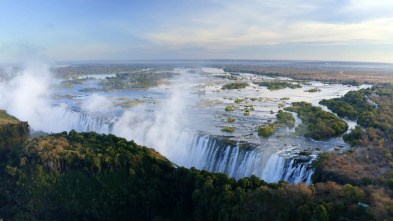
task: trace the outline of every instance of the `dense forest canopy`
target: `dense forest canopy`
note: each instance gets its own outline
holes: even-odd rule
[[[252,82],[260,86],[265,86],[270,90],[275,90],[284,89],[288,87],[289,88],[296,89],[294,88],[299,88],[303,87],[299,84],[297,83],[292,83],[285,81],[276,81],[270,82],[265,81],[261,82]]]
[[[223,85],[221,89],[238,89],[247,88],[245,87],[249,86],[249,84],[245,82],[233,82],[235,83],[230,83]]]
[[[72,131],[32,138],[24,144],[15,147],[8,156],[8,160],[1,163],[0,178],[0,215],[6,220],[69,220],[74,219],[159,220],[163,219],[176,220],[287,220],[291,219],[302,220],[329,220],[348,219],[365,220],[384,215],[378,213],[382,206],[376,196],[387,197],[383,191],[369,187],[363,189],[349,184],[342,186],[333,182],[319,183],[309,186],[303,184],[273,183],[269,184],[254,176],[237,180],[230,178],[225,174],[175,167],[164,157],[154,151],[113,135],[100,135],[94,132],[82,133]],[[367,209],[358,205],[359,201],[372,205]]]
[[[296,133],[318,140],[334,137],[341,135],[348,130],[348,126],[346,122],[341,119],[330,112],[324,111],[319,107],[315,107],[311,104],[306,102],[293,102],[291,107],[284,108],[284,110],[296,112],[301,120],[302,120],[302,124],[295,128]]]

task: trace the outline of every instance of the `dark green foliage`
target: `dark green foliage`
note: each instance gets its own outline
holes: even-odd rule
[[[393,87],[390,83],[382,86],[374,86],[371,88],[354,91],[349,92],[341,98],[336,98],[328,100],[323,100],[319,103],[325,105],[339,116],[342,117],[348,117],[349,119],[356,120],[359,125],[368,128],[376,128],[387,134],[393,134],[393,112],[392,105]],[[358,141],[360,141],[360,132],[358,128],[352,136],[357,136]],[[367,137],[363,136],[361,137],[365,138]]]
[[[162,82],[162,80],[170,78],[174,76],[175,74],[171,72],[160,72],[144,71],[133,73],[116,73],[116,77],[112,77],[101,80],[99,82],[100,85],[103,85],[105,91],[117,90],[144,89],[152,87],[157,86]]]
[[[323,205],[319,205],[313,210],[313,214],[311,218],[311,221],[329,221],[328,213],[326,209]]]
[[[133,142],[111,135],[100,135],[94,132],[82,133],[71,131],[39,137],[30,140],[23,146],[14,148],[9,155],[7,162],[0,165],[0,215],[6,220],[168,220],[309,220],[311,216],[318,218],[345,219],[372,218],[367,211],[358,209],[357,201],[367,202],[364,191],[356,187],[335,185],[333,190],[329,192],[326,185],[322,183],[309,187],[303,183],[294,185],[283,182],[268,184],[255,176],[243,178],[237,181],[223,173],[214,173],[204,170],[176,168],[166,159],[153,150],[137,145]],[[338,197],[332,197],[338,194],[345,194]]]
[[[0,125],[0,154],[4,151],[9,149],[13,146],[21,143],[26,140],[29,132],[29,127],[27,123],[28,122],[20,122],[16,124],[10,124]]]
[[[274,123],[270,123],[270,124],[258,127],[258,135],[265,137],[268,137],[274,133],[276,129],[284,127],[288,127],[291,128],[294,126],[294,122],[295,120],[292,114],[281,110],[279,110],[277,116],[276,114],[277,119]]]
[[[0,110],[0,125],[5,124],[10,124],[10,123],[14,124],[19,122],[19,120],[13,116],[8,114],[6,111],[2,110]]]
[[[77,76],[73,77],[69,80],[65,80],[61,82],[56,86],[60,89],[74,88],[74,84],[83,84],[87,82],[88,81],[95,80],[97,79],[92,77],[82,78],[82,79]]]
[[[235,76],[231,75],[215,75],[214,77],[220,78],[224,78],[232,80],[237,80],[239,79]]]
[[[293,102],[291,107],[284,108],[284,110],[290,111],[298,113],[299,117],[304,123],[295,129],[297,134],[302,134],[307,137],[310,137],[317,140],[339,136],[343,134],[348,129],[348,125],[344,121],[333,114],[329,112],[324,111],[319,107],[313,107],[310,103],[304,102]]]
[[[317,159],[312,162],[312,166],[314,167],[314,172],[311,177],[313,182],[313,183],[322,182],[326,180],[330,180],[325,177],[325,176],[329,175],[323,171],[323,166],[329,159],[329,154],[327,153],[322,153]]]
[[[4,218],[13,219],[28,219],[33,218],[43,220],[64,219],[68,220],[83,217],[87,219],[124,219],[131,214],[137,219],[147,218],[152,219],[158,214],[167,214],[171,211],[165,211],[160,207],[168,202],[164,202],[171,192],[162,192],[160,188],[168,189],[160,179],[165,179],[164,174],[169,173],[174,169],[170,162],[155,152],[147,148],[138,146],[133,141],[129,142],[122,138],[118,138],[113,135],[99,135],[93,132],[89,133],[78,133],[72,130],[69,134],[65,133],[35,138],[30,141],[23,147],[13,150],[6,165],[2,166],[1,174],[1,198],[6,200],[0,210],[0,214],[7,214]],[[156,209],[146,211],[151,206]]]
[[[249,86],[249,84],[245,82],[236,82],[232,83],[226,84],[222,86],[222,89],[238,89],[247,88],[245,87]]]
[[[230,105],[225,107],[225,111],[230,112],[234,111],[234,107],[235,109],[234,105]]]
[[[221,131],[228,132],[233,132],[237,129],[234,127],[227,127],[229,126],[222,128]]]
[[[315,93],[315,92],[319,92],[322,90],[318,88],[314,88],[312,89],[306,90],[306,92]]]
[[[260,126],[258,129],[258,135],[262,136],[267,137],[271,135],[275,132],[275,130],[274,126],[270,125],[266,125],[264,126]]]
[[[281,81],[277,81],[273,82],[252,82],[260,86],[266,86],[269,90],[273,90],[284,89],[288,87],[293,89],[297,88],[301,88],[302,86],[299,84],[295,84],[287,82]]]
[[[279,127],[287,127],[292,128],[294,125],[295,119],[291,113],[285,112],[281,110],[279,110],[277,116],[276,114],[277,120],[276,122],[275,120],[275,124]]]
[[[356,120],[359,113],[366,111],[371,111],[375,108],[373,104],[368,101],[368,96],[370,96],[373,90],[369,89],[362,89],[357,91],[350,91],[341,98],[335,98],[328,100],[325,99],[319,102],[326,106],[334,112],[341,117],[346,117],[352,120]]]
[[[325,100],[320,101],[320,104],[325,105],[339,116],[342,117],[346,117],[352,120],[355,120],[357,116],[358,112],[349,104],[347,102],[338,100],[334,101],[333,99],[329,100]]]
[[[353,129],[352,129],[350,133],[343,136],[344,141],[352,146],[362,146],[366,143],[363,142],[364,138],[364,136],[366,136],[365,132],[363,130],[360,126],[357,126]]]
[[[348,80],[346,81],[342,81],[338,82],[344,85],[358,86],[362,85],[359,81],[353,80]]]
[[[0,162],[4,161],[5,158],[7,154],[13,147],[22,143],[27,139],[29,132],[29,126],[27,122],[22,122],[20,121],[16,118],[12,116],[7,114],[4,110],[0,110]]]

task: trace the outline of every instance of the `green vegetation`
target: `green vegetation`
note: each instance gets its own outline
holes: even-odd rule
[[[222,78],[232,80],[237,80],[239,79],[235,76],[231,75],[215,75],[215,77],[220,78]]]
[[[367,89],[363,89],[356,91],[351,91],[346,94],[341,98],[336,98],[328,100],[324,99],[325,100],[320,101],[320,104],[325,105],[339,116],[342,117],[346,117],[352,120],[356,120],[358,117],[358,115],[362,115],[363,118],[370,114],[375,108],[374,104],[368,101],[373,91],[373,90],[369,88]],[[357,123],[362,123],[363,119]],[[367,126],[366,124],[363,126]]]
[[[236,98],[234,102],[236,103],[240,103],[244,101],[246,99],[242,99]]]
[[[117,73],[115,77],[111,77],[104,79],[99,80],[99,84],[103,86],[103,90],[107,91],[120,90],[141,89],[145,89],[157,86],[162,83],[164,79],[168,79],[174,76],[175,74],[171,72],[164,72],[144,71],[134,73]]]
[[[319,92],[322,90],[318,88],[313,88],[305,91],[306,92],[311,92],[312,93]]]
[[[88,81],[94,80],[98,80],[96,78],[92,77],[78,78],[80,77],[74,77],[70,80],[66,80],[67,83],[72,84],[83,84]]]
[[[280,98],[280,100],[290,100],[290,98],[288,97],[284,97]]]
[[[329,112],[324,111],[319,107],[313,107],[310,103],[304,102],[293,102],[291,107],[284,108],[284,110],[295,112],[298,114],[303,123],[295,129],[297,134],[301,134],[307,137],[310,137],[317,140],[339,136],[346,132],[348,128],[346,122]]]
[[[234,127],[227,127],[229,126],[222,128],[221,131],[228,132],[233,132],[237,129]]]
[[[56,94],[52,96],[52,99],[70,99],[80,97],[79,95],[72,95],[68,94],[64,95]]]
[[[230,112],[234,111],[234,105],[229,105],[231,106],[226,106],[225,109],[225,111]]]
[[[71,83],[67,81],[64,81],[60,82],[58,85],[54,86],[58,89],[69,89],[74,87],[74,84]]]
[[[393,188],[393,165],[392,161],[393,145],[393,110],[392,106],[393,102],[393,85],[389,84],[384,84],[370,88],[348,92],[344,97],[321,101],[325,104],[334,112],[341,116],[356,120],[364,128],[357,126],[350,133],[343,136],[345,141],[353,146],[352,150],[342,154],[328,154],[322,159],[318,165],[318,173],[315,177],[315,181],[320,181],[333,180],[339,183],[350,183],[354,185],[366,185],[370,184],[389,189],[390,192]]]
[[[237,119],[234,117],[229,117],[228,120],[228,122],[233,122]]]
[[[270,125],[266,125],[258,127],[258,135],[262,136],[267,137],[273,134],[275,131],[276,130],[273,125],[269,124]]]
[[[6,111],[2,110],[0,110],[0,125],[7,124],[16,124],[20,122],[18,119],[13,116],[9,115]]]
[[[203,100],[198,101],[196,105],[197,108],[201,109],[211,107],[217,106],[216,105],[224,102],[217,100],[205,99],[201,99]]]
[[[115,103],[115,106],[120,106],[124,108],[128,108],[133,107],[137,105],[146,103],[149,100],[145,99],[142,100],[136,99],[132,100],[127,100],[120,102]]]
[[[152,70],[156,72],[160,72],[173,71],[173,67],[169,65],[161,64],[153,64],[145,65],[147,64],[117,63],[113,64],[77,64],[55,68],[55,72],[58,78],[66,79],[70,79],[76,77],[92,74],[105,74],[128,73],[133,73],[142,71],[147,69]]]
[[[276,116],[277,118],[277,120],[273,123],[272,123],[258,127],[258,134],[261,136],[267,137],[271,135],[275,132],[276,129],[286,127],[292,128],[294,125],[295,120],[292,114],[281,110],[279,110]]]
[[[83,84],[88,81],[95,80],[97,79],[92,77],[83,78],[79,78],[79,76],[68,76],[73,79],[65,80],[59,83],[56,87],[60,89],[66,89],[73,88],[74,86],[74,84]]]
[[[352,129],[350,133],[343,136],[344,141],[352,146],[365,146],[365,143],[363,143],[364,139],[366,135],[366,134],[360,126],[357,126],[353,129]]]
[[[0,165],[6,158],[6,156],[8,152],[12,149],[12,147],[21,143],[27,139],[29,132],[29,127],[27,123],[28,122],[22,122],[20,121],[16,118],[15,117],[8,114],[4,110],[0,110]]]
[[[362,85],[359,81],[355,80],[347,80],[345,81],[340,81],[339,83],[343,84],[343,85],[358,86]]]
[[[247,88],[245,87],[249,86],[249,84],[245,82],[233,82],[235,83],[231,83],[223,85],[221,89],[238,89]]]
[[[287,127],[292,128],[294,125],[295,119],[293,115],[293,114],[279,110],[277,116],[276,114],[277,119],[274,124],[278,126],[279,127]]]
[[[260,86],[266,86],[269,90],[273,90],[284,89],[288,87],[293,89],[297,88],[301,88],[302,86],[299,84],[293,84],[285,81],[276,81],[272,82],[252,82]]]

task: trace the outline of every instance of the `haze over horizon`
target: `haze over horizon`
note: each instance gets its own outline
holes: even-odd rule
[[[247,0],[243,1],[228,0],[154,1],[95,1],[91,0],[81,1],[72,0],[68,1],[16,1],[4,0],[0,12],[0,63],[15,62],[30,56],[42,56],[54,60],[150,60],[173,59],[250,59],[273,60],[319,60],[342,61],[379,62],[393,63],[393,2],[388,0],[356,0],[334,1],[322,0],[314,1],[300,0],[286,1],[282,0],[272,1]]]

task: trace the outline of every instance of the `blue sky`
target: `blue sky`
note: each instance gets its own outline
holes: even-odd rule
[[[0,0],[0,63],[18,61],[28,56],[44,56],[53,60],[111,60],[156,59],[261,59],[320,60],[393,62],[393,1],[389,0],[211,0],[106,0],[36,0],[32,1]]]

